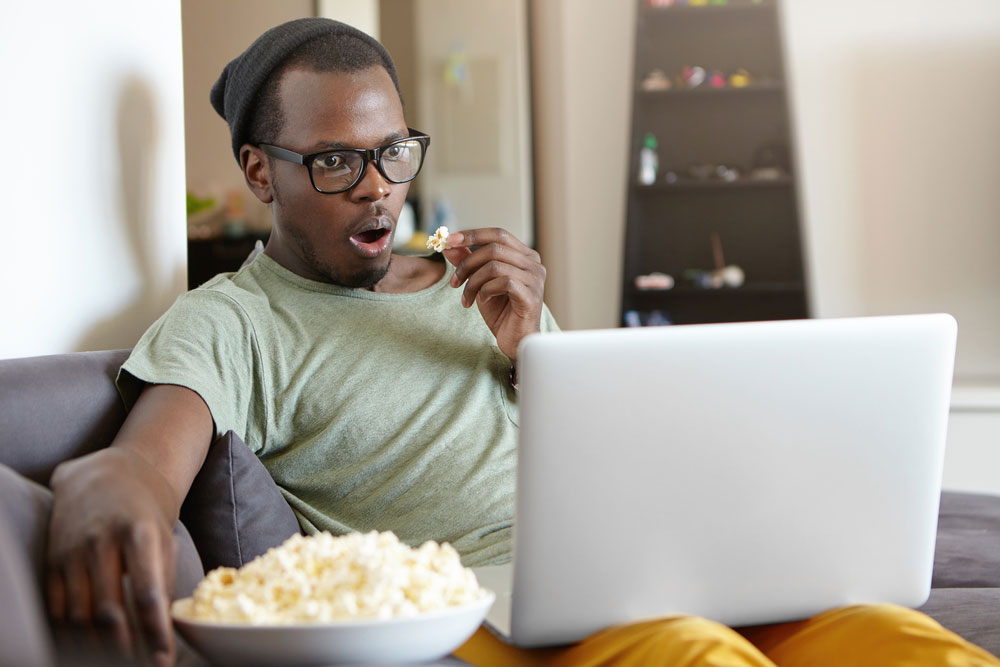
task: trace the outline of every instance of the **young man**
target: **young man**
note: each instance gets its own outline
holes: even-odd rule
[[[345,25],[322,19],[302,19],[270,29],[227,67],[212,91],[212,103],[230,125],[234,152],[250,189],[273,210],[273,230],[264,253],[237,273],[220,276],[182,297],[143,337],[122,370],[118,383],[131,411],[112,447],[59,467],[53,478],[54,504],[50,533],[49,600],[54,617],[109,624],[122,647],[135,640],[123,612],[122,574],[128,573],[142,628],[161,663],[170,663],[174,650],[167,607],[172,555],[171,531],[181,504],[213,438],[233,428],[261,459],[292,505],[305,531],[392,530],[410,544],[429,539],[452,542],[468,565],[500,562],[509,557],[517,428],[516,392],[511,382],[518,344],[527,334],[556,328],[542,301],[545,273],[538,254],[501,229],[472,229],[448,237],[447,262],[391,255],[392,234],[410,182],[420,170],[430,138],[406,127],[393,62],[377,41]],[[878,656],[878,664],[896,664],[918,655],[927,664],[989,664],[989,657],[919,613],[878,605],[830,612],[811,620],[753,632],[763,650],[812,664],[863,664],[865,657]],[[481,630],[458,654],[480,664],[514,664],[546,660],[578,665],[623,660],[669,664],[772,664],[761,651],[731,629],[684,617],[607,630],[567,650],[523,652],[505,646]]]

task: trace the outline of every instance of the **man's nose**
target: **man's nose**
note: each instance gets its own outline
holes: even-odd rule
[[[366,167],[365,172],[360,180],[351,191],[352,198],[359,200],[377,201],[389,195],[392,189],[391,185],[379,171],[374,161],[369,161]]]

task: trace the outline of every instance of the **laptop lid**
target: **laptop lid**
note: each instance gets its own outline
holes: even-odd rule
[[[873,600],[918,607],[929,594],[957,327],[948,314],[724,324],[552,333],[527,337],[519,353],[521,415],[510,629],[513,642],[526,647],[573,642],[609,625],[662,615],[695,614],[737,626],[804,618],[831,607]]]

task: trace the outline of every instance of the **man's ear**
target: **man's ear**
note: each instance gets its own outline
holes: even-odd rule
[[[247,184],[251,190],[260,201],[269,205],[274,199],[274,192],[272,182],[272,176],[269,162],[259,148],[250,144],[243,144],[240,149],[240,160]]]

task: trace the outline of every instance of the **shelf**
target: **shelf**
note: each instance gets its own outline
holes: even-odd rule
[[[641,9],[642,14],[648,16],[671,16],[710,15],[764,12],[772,11],[776,8],[774,2],[750,3],[744,3],[740,2],[727,5],[690,6],[686,5],[679,5],[660,7],[648,6],[644,5]]]
[[[683,0],[666,7],[648,6],[649,0],[634,0],[637,4],[632,82],[632,116],[621,305],[624,324],[658,313],[676,324],[808,318],[809,302],[802,258],[796,170],[794,163],[778,0],[710,0],[706,6],[690,6]],[[685,267],[709,268],[722,262],[723,253],[741,265],[749,280],[743,286],[712,289],[696,287]],[[634,277],[652,271],[671,273],[678,280],[671,290],[636,290]],[[641,184],[638,177],[649,167],[645,136],[651,133],[657,139],[657,177],[650,186]],[[694,65],[706,69],[706,79],[699,87],[687,87],[678,76]],[[728,85],[737,66],[749,73],[748,86]],[[716,88],[709,85],[713,73],[723,72],[726,85]],[[643,90],[643,82],[653,87],[670,79],[667,90]],[[740,176],[731,182],[719,176]]]
[[[668,290],[640,290],[635,288],[631,290],[634,296],[641,298],[666,298],[672,296],[688,298],[714,298],[736,296],[778,296],[803,294],[805,290],[804,285],[793,283],[785,283],[764,283],[752,284],[737,288],[726,287],[717,289],[711,289],[699,288],[687,285],[680,285]]]
[[[654,101],[692,97],[720,96],[741,95],[763,93],[780,93],[785,91],[784,82],[774,82],[764,82],[747,85],[742,87],[730,86],[715,88],[704,84],[694,88],[671,88],[663,90],[646,90],[641,88],[641,82],[637,86],[637,90],[641,97]]]
[[[703,181],[691,180],[668,183],[662,182],[649,185],[634,184],[633,189],[638,192],[656,192],[706,190],[745,189],[765,188],[788,187],[795,181],[789,176],[773,179],[745,179],[729,182],[718,180],[707,180]]]

